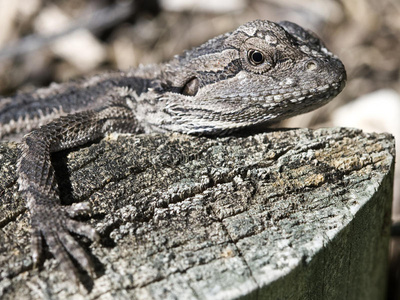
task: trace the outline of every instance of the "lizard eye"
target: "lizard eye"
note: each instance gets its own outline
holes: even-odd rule
[[[186,83],[182,89],[181,93],[184,95],[191,96],[195,96],[197,93],[199,89],[199,82],[198,78],[194,77],[195,78],[192,78]]]
[[[258,74],[262,74],[266,72],[275,67],[277,55],[275,50],[265,46],[260,40],[260,38],[256,37],[247,39],[240,47],[240,58],[242,66],[246,71],[251,72]]]
[[[265,61],[265,57],[264,54],[259,51],[255,50],[249,50],[248,53],[248,59],[251,64],[255,66],[261,64]]]

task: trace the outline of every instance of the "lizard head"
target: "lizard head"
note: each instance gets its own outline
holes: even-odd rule
[[[240,26],[237,30],[217,37],[198,47],[186,52],[166,65],[166,81],[160,91],[159,103],[163,103],[164,119],[161,125],[164,129],[196,134],[215,134],[273,122],[313,110],[327,103],[343,89],[346,79],[345,69],[341,61],[328,50],[316,35],[291,22],[272,23],[268,21],[256,20]]]

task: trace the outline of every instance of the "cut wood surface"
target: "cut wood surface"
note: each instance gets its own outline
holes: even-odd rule
[[[57,153],[53,157],[63,202],[66,207],[88,201],[92,208],[92,215],[76,217],[95,227],[103,238],[99,244],[77,237],[99,266],[94,280],[82,273],[83,287],[67,279],[45,247],[45,258],[39,267],[34,267],[30,255],[29,215],[24,200],[19,196],[16,175],[17,144],[0,143],[0,299],[233,299],[241,297],[256,299],[384,299],[385,295],[394,155],[394,140],[389,134],[367,134],[355,129],[331,128],[315,130],[303,129],[267,132],[246,137],[207,138],[175,134],[133,135],[112,135],[94,144],[74,151]]]

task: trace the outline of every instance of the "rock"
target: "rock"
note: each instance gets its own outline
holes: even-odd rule
[[[81,71],[87,72],[93,69],[105,60],[106,55],[106,51],[104,47],[100,42],[89,30],[83,28],[71,32],[60,38],[52,44],[51,49],[54,53],[63,58]],[[54,5],[42,10],[35,22],[35,28],[37,32],[45,36],[51,34],[63,32],[72,22],[68,16],[56,6]]]

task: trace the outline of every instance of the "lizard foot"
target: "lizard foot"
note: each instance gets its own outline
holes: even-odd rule
[[[91,258],[78,242],[71,236],[70,232],[86,237],[95,242],[99,242],[99,235],[91,226],[75,220],[68,218],[66,211],[61,207],[52,207],[51,213],[46,207],[41,207],[40,214],[31,214],[32,230],[31,240],[32,248],[32,256],[34,264],[37,265],[42,253],[42,241],[44,240],[48,246],[49,250],[53,255],[55,259],[59,262],[61,269],[66,273],[68,277],[79,283],[78,269],[73,261],[83,268],[92,278],[95,273],[95,269],[94,264]],[[45,214],[46,218],[42,219]]]

